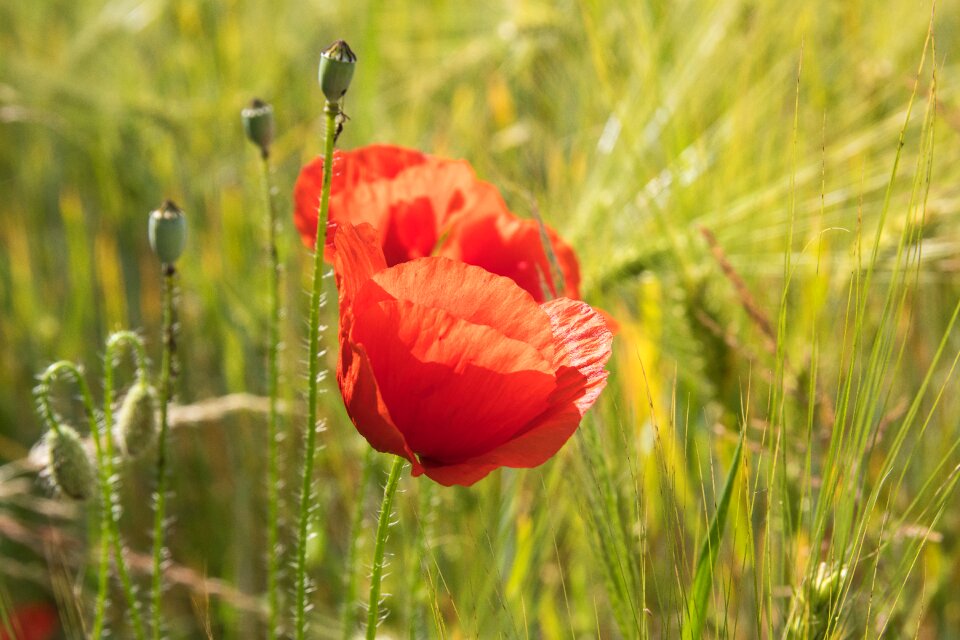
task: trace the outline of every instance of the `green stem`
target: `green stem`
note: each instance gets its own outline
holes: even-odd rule
[[[163,264],[164,281],[163,286],[163,348],[161,364],[160,394],[160,429],[157,446],[156,483],[151,596],[151,611],[152,637],[156,640],[161,638],[161,604],[166,508],[168,444],[167,439],[169,428],[168,407],[172,392],[171,378],[172,362],[175,354],[174,315],[174,290],[176,270],[174,264]]]
[[[357,571],[355,565],[358,558],[358,549],[365,505],[367,489],[374,466],[375,454],[373,449],[368,447],[364,458],[360,482],[357,493],[354,497],[354,510],[352,517],[349,543],[345,568],[344,598],[342,616],[342,640],[351,640],[354,636],[355,626],[357,622],[357,607],[355,602],[357,591]]]
[[[317,410],[319,373],[319,309],[322,293],[322,274],[327,218],[329,205],[336,123],[336,117],[340,110],[339,104],[327,101],[325,106],[326,124],[323,180],[315,246],[313,277],[310,305],[308,371],[308,414],[305,434],[304,459],[300,499],[296,567],[296,590],[295,623],[297,640],[304,640],[306,629],[306,553],[310,505],[312,501],[312,479],[318,414]]]
[[[71,362],[61,361],[49,366],[41,378],[39,395],[41,416],[55,430],[59,430],[59,420],[53,411],[49,401],[50,385],[61,373],[68,373],[79,386],[95,450],[98,481],[101,493],[101,550],[95,618],[91,637],[98,638],[102,635],[108,582],[106,575],[108,570],[108,544],[113,550],[114,559],[128,606],[135,636],[139,640],[145,640],[142,620],[122,549],[117,521],[117,503],[112,482],[113,475],[112,446],[108,426],[109,409],[105,410],[104,431],[104,441],[102,441],[91,392],[79,368]],[[104,405],[109,407],[109,397]]]
[[[405,461],[403,457],[396,456],[393,462],[384,491],[384,495],[378,522],[374,552],[374,559],[371,575],[370,594],[368,602],[368,613],[366,635],[367,640],[375,640],[377,627],[380,619],[380,605],[381,583],[383,573],[385,550],[392,514],[393,501]]]
[[[267,434],[267,452],[268,456],[267,477],[268,512],[267,521],[267,582],[268,604],[268,638],[277,638],[278,619],[279,527],[279,468],[278,463],[279,451],[277,438],[279,433],[278,417],[279,368],[281,306],[280,295],[282,269],[277,245],[278,217],[274,201],[270,173],[269,154],[265,148],[262,154],[263,184],[267,211],[268,237],[268,248],[271,269],[269,291],[270,311],[268,333],[268,376],[269,411]]]

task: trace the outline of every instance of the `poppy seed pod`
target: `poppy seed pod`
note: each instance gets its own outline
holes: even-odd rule
[[[337,40],[322,52],[318,72],[318,80],[325,97],[330,102],[337,102],[345,94],[349,87],[354,71],[357,58],[346,42],[342,40]]]
[[[241,115],[245,132],[249,140],[258,146],[265,155],[268,151],[274,136],[273,109],[271,105],[255,98],[249,106],[241,111]]]
[[[56,429],[51,430],[47,433],[46,440],[49,455],[48,472],[53,484],[65,495],[75,500],[86,500],[92,494],[95,484],[95,473],[93,464],[76,430],[68,425],[62,424]]]
[[[137,457],[150,447],[157,435],[156,401],[156,395],[152,387],[143,382],[137,382],[127,393],[118,412],[113,432],[114,438],[123,454],[131,459]]]
[[[186,221],[182,211],[171,201],[167,200],[158,209],[151,212],[149,220],[148,231],[150,246],[163,264],[173,264],[180,256],[184,248],[187,234]]]

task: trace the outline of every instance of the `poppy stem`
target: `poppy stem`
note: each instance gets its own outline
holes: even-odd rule
[[[297,640],[304,640],[306,633],[306,554],[310,506],[312,502],[312,482],[318,415],[317,411],[320,361],[319,352],[319,313],[322,297],[322,271],[331,186],[333,158],[337,116],[340,112],[339,103],[327,100],[325,105],[326,125],[322,189],[316,236],[309,322],[308,388],[308,413],[305,436],[297,545],[295,623]]]
[[[279,433],[278,417],[279,367],[281,309],[280,294],[282,271],[277,244],[278,218],[274,200],[269,158],[265,149],[262,154],[263,184],[268,226],[268,249],[271,267],[269,289],[270,311],[268,333],[269,410],[267,434],[267,452],[268,456],[267,477],[268,510],[267,521],[267,584],[268,606],[268,638],[277,638],[278,628],[278,579],[279,567],[278,532],[279,510],[279,469],[278,464],[279,450],[277,438]]]
[[[118,514],[117,503],[113,485],[113,461],[103,446],[111,447],[108,427],[97,419],[91,392],[79,367],[69,361],[59,361],[48,367],[41,378],[38,393],[41,416],[53,429],[58,430],[60,420],[54,413],[49,399],[50,387],[53,381],[62,374],[70,375],[79,387],[95,450],[97,477],[101,495],[101,552],[97,602],[92,637],[100,637],[103,627],[107,592],[108,548],[112,547],[116,566],[128,605],[135,638],[141,640],[145,638],[140,612],[122,550],[117,521]],[[101,428],[106,442],[101,440]]]
[[[159,395],[160,395],[160,429],[157,446],[156,483],[151,600],[151,613],[152,635],[155,640],[159,640],[161,636],[161,606],[163,562],[165,553],[164,543],[167,482],[167,437],[169,429],[168,406],[172,394],[173,360],[175,356],[175,345],[174,294],[176,270],[174,264],[163,264],[163,346]]]
[[[401,456],[395,456],[384,490],[384,495],[378,522],[371,579],[366,635],[367,640],[375,640],[377,627],[380,620],[380,606],[381,582],[383,573],[386,542],[392,517],[393,503],[400,477],[405,461]]]
[[[348,550],[345,566],[344,595],[342,617],[342,640],[350,640],[355,637],[355,627],[358,621],[358,607],[355,601],[357,593],[357,572],[355,566],[357,560],[359,541],[361,536],[367,491],[367,486],[373,473],[375,458],[375,449],[367,448],[363,463],[360,482],[354,500],[354,510],[352,516]]]
[[[105,508],[111,513],[110,520],[114,520],[119,517],[118,497],[114,485],[115,480],[113,442],[110,431],[113,426],[114,365],[120,349],[124,346],[128,346],[133,354],[136,367],[137,381],[145,380],[147,375],[147,358],[143,342],[140,337],[130,331],[120,331],[108,337],[105,354],[103,416],[104,433],[103,448],[103,463],[108,481],[108,496],[109,504]],[[135,598],[130,579],[126,574],[127,570],[123,556],[118,526],[114,522],[110,536],[114,549],[115,558],[128,602],[137,638],[145,638],[139,608],[139,603]],[[97,633],[91,637],[100,637]]]

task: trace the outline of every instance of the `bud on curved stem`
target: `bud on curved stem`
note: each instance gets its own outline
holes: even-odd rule
[[[131,458],[136,457],[150,447],[156,437],[157,427],[156,406],[157,402],[155,390],[150,386],[145,345],[141,337],[130,331],[121,331],[112,334],[107,340],[104,375],[105,399],[104,419],[106,424],[112,425],[113,437],[124,455]],[[129,349],[134,357],[136,368],[136,381],[126,394],[114,421],[112,413],[113,407],[114,369],[121,351],[125,347]],[[108,440],[107,445],[109,454],[112,460],[112,442]]]
[[[49,456],[48,469],[49,477],[55,487],[64,495],[74,500],[85,501],[95,492],[96,476],[94,465],[77,431],[68,424],[58,424],[45,435]]]
[[[109,557],[108,549],[112,547],[115,562],[127,603],[134,636],[138,640],[144,640],[145,636],[139,609],[126,563],[119,534],[117,501],[113,482],[112,451],[108,433],[101,434],[91,392],[79,367],[69,361],[59,361],[49,366],[41,376],[37,391],[38,410],[42,419],[61,439],[66,431],[63,421],[55,414],[50,400],[51,386],[56,379],[62,375],[70,376],[79,387],[94,446],[96,459],[96,473],[101,495],[101,551],[96,609],[92,637],[100,637],[103,626],[108,585]],[[107,442],[101,440],[102,434]]]

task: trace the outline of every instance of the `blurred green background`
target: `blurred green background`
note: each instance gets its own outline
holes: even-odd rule
[[[472,489],[448,490],[403,480],[384,633],[417,637],[673,637],[680,623],[696,557],[741,427],[752,452],[711,594],[711,637],[785,636],[816,566],[838,546],[856,554],[839,622],[829,628],[867,636],[958,637],[960,610],[948,586],[960,579],[959,521],[951,491],[960,426],[960,394],[948,375],[960,338],[949,322],[960,291],[960,5],[898,2],[737,0],[444,2],[176,0],[13,0],[0,5],[0,462],[0,585],[13,600],[57,596],[61,606],[91,595],[78,573],[89,561],[76,544],[69,552],[47,536],[59,531],[84,540],[84,510],[61,505],[18,463],[42,434],[30,394],[38,373],[54,359],[74,359],[97,381],[106,336],[120,327],[141,331],[159,361],[160,272],[146,241],[147,214],[169,197],[189,216],[189,247],[181,260],[179,404],[189,405],[239,392],[264,395],[267,267],[259,158],[243,135],[238,112],[255,96],[273,103],[279,132],[272,159],[284,224],[281,252],[287,265],[283,393],[299,407],[309,258],[292,229],[290,193],[299,167],[322,150],[322,98],[315,79],[320,49],[345,38],[359,57],[340,147],[389,142],[470,161],[481,177],[498,185],[516,214],[538,211],[579,251],[586,298],[622,322],[609,387],[587,426],[594,444],[578,439],[539,471],[498,473]],[[206,620],[214,637],[260,637],[263,566],[263,414],[250,408],[208,415],[175,430],[172,554],[183,574],[168,594],[172,637],[202,637]],[[336,636],[352,510],[360,494],[369,502],[365,518],[375,518],[383,460],[362,495],[359,479],[366,446],[343,416],[335,386],[328,383],[312,562],[317,637]],[[148,550],[150,473],[139,467],[124,471],[124,535],[132,550]],[[846,398],[857,404],[870,447],[833,450],[830,433]],[[864,536],[844,539],[814,513],[830,499],[845,500]],[[634,577],[619,579],[603,540],[622,540]],[[284,449],[293,487],[301,426],[295,407]],[[894,460],[903,481],[863,506]],[[850,469],[835,495],[821,495],[821,473]],[[877,335],[898,346],[880,362],[868,358]],[[906,293],[903,306],[884,307],[887,286]],[[886,438],[908,426],[906,454]],[[601,522],[595,505],[612,501],[616,518]],[[855,324],[847,301],[863,296],[865,307]],[[361,557],[370,553],[367,526],[360,540]],[[943,360],[929,369],[944,336]],[[930,389],[917,395],[929,370]]]

